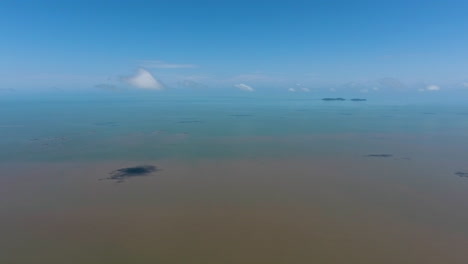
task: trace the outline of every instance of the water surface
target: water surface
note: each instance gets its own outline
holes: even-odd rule
[[[364,102],[322,102],[319,97],[249,96],[187,96],[171,94],[61,94],[35,96],[5,97],[0,99],[0,195],[0,263],[315,263],[466,263],[465,247],[468,243],[468,207],[465,202],[468,197],[468,179],[454,175],[458,171],[467,171],[468,108],[462,104],[387,101],[377,99]],[[108,178],[112,171],[139,165],[153,165],[160,169],[147,175],[128,178],[120,182]]]

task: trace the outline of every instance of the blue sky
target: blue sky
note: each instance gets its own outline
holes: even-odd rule
[[[357,89],[370,91],[385,88],[425,90],[432,85],[444,89],[468,89],[468,1],[280,1],[98,1],[7,1],[0,2],[0,88],[18,88],[41,89],[51,87],[86,89],[101,87],[137,86],[143,82],[154,88],[240,88],[244,85],[256,89],[315,89],[323,87],[330,89]],[[151,76],[138,76],[143,71]]]

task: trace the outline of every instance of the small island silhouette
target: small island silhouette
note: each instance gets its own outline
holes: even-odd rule
[[[341,98],[324,98],[321,100],[326,101],[344,101],[347,99]]]
[[[457,171],[459,172],[455,172],[454,174],[460,177],[467,178],[468,178],[468,172],[467,172]]]
[[[391,157],[394,155],[390,154],[369,154],[365,156],[367,157],[371,157],[386,158]]]

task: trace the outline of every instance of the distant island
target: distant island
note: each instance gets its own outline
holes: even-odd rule
[[[341,98],[324,98],[321,100],[326,101],[344,101],[347,99]]]
[[[322,98],[323,101],[346,101],[346,99],[344,98]],[[354,99],[350,99],[350,101],[367,101],[367,99],[359,98],[352,98]]]

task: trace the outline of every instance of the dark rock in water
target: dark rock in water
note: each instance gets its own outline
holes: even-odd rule
[[[368,157],[373,157],[386,158],[391,157],[394,155],[390,154],[369,154],[365,156]]]
[[[460,176],[458,177],[468,178],[468,172],[464,172],[459,171],[454,173],[456,174],[454,175]]]
[[[326,101],[344,101],[347,99],[341,98],[324,98],[321,100]]]
[[[350,101],[356,101],[354,102],[361,101],[367,101],[367,99],[359,98],[352,98],[354,99],[350,99]]]
[[[132,177],[143,176],[159,171],[160,169],[155,166],[149,165],[143,165],[141,166],[129,167],[116,170],[110,173],[111,176],[105,179],[111,180],[115,180],[119,183],[122,182],[128,178]]]

